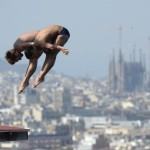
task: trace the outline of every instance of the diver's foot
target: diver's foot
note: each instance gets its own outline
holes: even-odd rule
[[[38,76],[35,80],[33,87],[35,88],[42,82],[44,82],[44,78],[42,78]]]
[[[26,83],[21,83],[19,86],[18,90],[18,94],[22,93],[25,88],[29,85],[29,82],[24,82]]]

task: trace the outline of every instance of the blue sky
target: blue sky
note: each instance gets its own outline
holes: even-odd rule
[[[58,24],[64,26],[69,29],[71,36],[65,47],[69,49],[70,53],[68,56],[65,56],[61,53],[58,54],[57,60],[55,65],[53,68],[54,71],[77,77],[81,76],[84,77],[84,76],[95,77],[99,79],[108,76],[108,66],[110,54],[112,53],[112,49],[114,49],[117,56],[119,45],[120,40],[119,31],[119,27],[122,26],[122,36],[121,40],[122,42],[121,46],[127,61],[135,46],[138,54],[140,48],[146,56],[147,64],[147,68],[149,71],[150,65],[149,59],[150,53],[150,43],[148,39],[150,36],[150,7],[150,0],[74,0],[42,0],[0,0],[0,16],[1,20],[0,27],[0,37],[1,41],[0,44],[1,56],[0,58],[4,59],[5,54],[6,50],[11,49],[15,40],[20,34],[36,29],[40,29],[45,27],[51,24]],[[40,59],[38,65],[41,66],[44,59],[44,54]],[[23,61],[17,63],[29,63],[24,57]]]

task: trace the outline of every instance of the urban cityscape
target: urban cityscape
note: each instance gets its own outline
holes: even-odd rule
[[[126,60],[121,49],[120,48],[118,55],[113,52],[110,58],[110,62],[108,68],[108,77],[101,80],[84,77],[78,78],[56,73],[57,72],[50,72],[46,77],[46,81],[37,87],[36,89],[32,88],[32,84],[34,76],[31,79],[30,84],[21,95],[17,93],[18,86],[24,75],[16,71],[8,70],[0,73],[0,121],[1,125],[8,125],[30,129],[29,135],[29,139],[25,141],[13,142],[4,142],[0,143],[0,149],[5,150],[40,150],[118,150],[150,150],[150,75],[146,69],[145,58],[144,58],[141,50],[140,50],[138,60],[133,52],[129,61]]]

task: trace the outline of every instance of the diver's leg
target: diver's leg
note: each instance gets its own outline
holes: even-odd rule
[[[36,78],[33,86],[35,89],[42,81],[43,83],[44,79],[45,76],[54,65],[55,64],[56,56],[58,54],[53,54],[47,53],[46,56],[42,69]]]
[[[58,35],[54,43],[53,44],[47,43],[45,43],[46,47],[46,52],[50,52],[54,51],[58,50],[56,51],[61,51],[66,55],[68,55],[69,52],[68,49],[67,49],[63,47],[68,40],[70,38],[66,35]],[[50,45],[54,45],[56,47],[58,47],[54,49],[54,48],[53,46],[53,49],[49,48],[52,46]],[[59,47],[59,49],[57,48]]]
[[[56,60],[56,57],[59,52],[58,50],[53,51],[49,51],[49,48],[46,52],[45,50],[46,54],[46,56],[42,69],[36,78],[33,86],[35,89],[42,81],[43,83],[44,79],[45,76],[54,65]],[[68,36],[64,35],[59,35],[56,39],[54,43],[54,45],[57,45],[64,46],[67,41],[69,38]]]

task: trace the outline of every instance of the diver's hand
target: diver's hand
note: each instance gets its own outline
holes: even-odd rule
[[[66,55],[70,54],[69,53],[68,49],[65,48],[61,46],[58,46],[58,49],[64,53]]]

